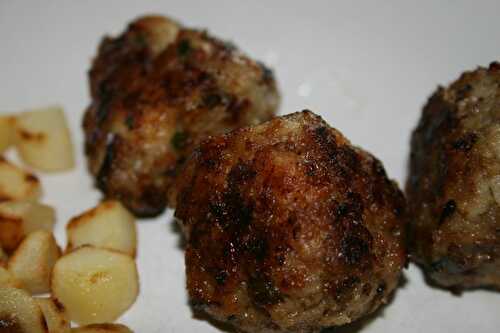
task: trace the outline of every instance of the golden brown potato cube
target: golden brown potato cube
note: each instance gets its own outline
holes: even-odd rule
[[[6,287],[17,288],[23,288],[22,284],[19,280],[15,278],[13,274],[4,267],[0,265],[0,288]]]
[[[63,306],[51,298],[37,298],[36,300],[43,314],[47,324],[48,329],[48,333],[70,333],[71,331],[70,322],[68,318],[65,310]]]
[[[29,234],[26,237],[15,251],[8,261],[8,269],[16,278],[20,280],[23,284],[31,293],[36,294],[45,293],[50,291],[50,277],[54,264],[60,256],[61,252],[52,233],[44,230],[40,230]]]
[[[74,152],[70,133],[64,113],[63,109],[59,107],[47,107],[49,108],[40,109],[22,113],[17,117],[16,126],[16,143],[21,159],[27,164],[37,169],[48,172],[55,171],[62,171],[70,169],[74,167]]]
[[[2,153],[13,144],[14,140],[14,125],[15,119],[13,116],[9,115],[4,115],[0,116],[0,153]]]
[[[67,309],[68,315],[71,320],[82,325],[107,322],[112,322],[124,313],[136,300],[139,289],[138,275],[135,261],[129,256],[120,252],[106,249],[84,246],[64,255],[57,261],[52,273],[51,282],[52,296]]]
[[[47,333],[47,326],[41,310],[36,301],[24,290],[13,288],[0,288],[0,332],[11,333]]]
[[[129,329],[129,328],[121,324],[112,324],[106,323],[104,324],[96,324],[88,325],[83,327],[73,328],[72,331],[74,333],[133,333],[133,331]]]
[[[55,220],[55,211],[52,207],[31,201],[10,201],[0,203],[0,245],[8,252],[15,250],[24,237],[31,232],[38,230],[43,230],[52,231]]]
[[[79,247],[83,245],[90,245],[120,251],[135,257],[137,242],[137,235],[135,219],[119,201],[105,201],[96,207],[72,219],[67,226],[68,244],[68,250]]]
[[[42,195],[42,191],[40,182],[36,176],[12,164],[2,157],[0,157],[0,201],[17,200],[23,200],[27,199],[32,200],[37,200]]]

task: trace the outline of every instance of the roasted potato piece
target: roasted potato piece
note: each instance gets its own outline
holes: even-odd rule
[[[116,251],[88,246],[84,246],[65,255],[57,261],[52,273],[51,284],[53,297],[66,308],[70,319],[82,325],[114,321],[121,315],[135,302],[139,290],[138,275],[136,265],[133,259],[129,256],[120,252]]]
[[[42,192],[40,181],[36,176],[12,164],[2,157],[0,157],[0,201],[15,200],[22,200],[26,199],[35,200],[41,196]]]
[[[46,323],[41,310],[36,301],[24,290],[13,288],[0,288],[0,332],[13,333],[48,333]]]
[[[5,116],[0,116],[0,153],[2,153],[13,144],[14,140],[14,123],[15,119],[13,116],[7,115],[3,115]]]
[[[89,245],[121,251],[132,256],[136,255],[137,237],[135,219],[133,215],[127,211],[125,207],[118,201],[105,201],[96,207],[72,219],[67,226],[68,246],[68,250],[85,245]]]
[[[0,203],[0,245],[8,252],[14,251],[24,237],[31,232],[38,230],[43,230],[52,231],[55,220],[55,211],[52,207],[42,204],[30,201],[13,201],[9,202],[4,202]]]
[[[23,286],[22,284],[12,273],[2,266],[0,266],[0,288],[6,287],[17,288],[22,288]]]
[[[82,327],[72,329],[72,331],[70,332],[77,333],[134,333],[129,328],[123,325],[119,324],[110,324],[104,323],[106,324],[94,324]]]
[[[8,262],[8,270],[26,286],[27,290],[34,294],[45,293],[50,291],[50,274],[55,263],[60,256],[61,252],[52,233],[45,230],[41,230],[28,234],[10,258]]]
[[[50,298],[37,298],[36,300],[43,314],[46,321],[49,333],[70,333],[71,331],[70,322],[68,318],[65,310],[63,306]]]
[[[16,126],[16,141],[20,156],[25,163],[40,170],[49,172],[56,171],[62,171],[70,169],[74,167],[74,152],[70,134],[63,109],[59,107],[47,107],[49,108],[40,109],[22,113],[17,117]]]

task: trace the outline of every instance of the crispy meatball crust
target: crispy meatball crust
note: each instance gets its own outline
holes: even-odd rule
[[[413,260],[422,265],[431,281],[438,285],[458,290],[468,288],[487,287],[500,288],[500,87],[500,64],[494,63],[488,68],[481,68],[464,74],[447,88],[440,87],[429,100],[423,111],[420,121],[412,136],[409,177],[406,188],[409,209],[412,219],[410,231],[410,243]]]
[[[138,215],[146,216],[159,214],[168,203],[174,207],[176,197],[173,185],[176,174],[186,158],[203,138],[211,135],[223,133],[243,126],[254,125],[271,118],[278,107],[279,97],[272,72],[262,65],[241,54],[234,46],[211,37],[206,32],[187,29],[168,19],[157,16],[139,18],[130,24],[127,30],[117,38],[104,38],[89,74],[92,102],[84,115],[85,147],[90,171],[95,176],[97,185],[107,197],[119,199],[131,210]]]
[[[187,286],[192,303],[196,309],[204,311],[218,320],[226,322],[245,332],[316,332],[325,327],[345,324],[373,311],[385,302],[398,283],[406,257],[404,240],[405,216],[405,200],[397,185],[388,179],[381,163],[368,153],[351,145],[348,140],[313,113],[306,111],[274,119],[258,126],[236,130],[228,134],[210,138],[195,151],[178,180],[179,195],[176,216],[180,221],[187,241],[186,256]]]

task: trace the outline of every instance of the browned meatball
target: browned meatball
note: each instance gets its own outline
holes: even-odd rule
[[[407,184],[409,211],[413,217],[410,235],[413,259],[424,267],[429,278],[436,284],[458,290],[466,288],[485,287],[500,288],[500,99],[500,64],[494,63],[488,69],[482,68],[464,74],[447,88],[440,88],[429,100],[423,111],[422,117],[412,137],[411,146],[410,174]]]
[[[244,126],[257,124],[272,117],[280,101],[272,71],[240,54],[234,46],[211,37],[205,32],[186,29],[163,17],[146,17],[134,21],[122,35],[116,38],[105,38],[101,44],[96,58],[90,71],[90,86],[92,101],[84,116],[85,145],[90,171],[96,178],[97,184],[107,197],[119,199],[137,215],[154,215],[161,212],[168,203],[168,197],[175,198],[175,190],[172,186],[177,172],[186,158],[203,138]],[[171,200],[169,204],[174,205],[176,200]]]
[[[237,130],[225,135],[210,138],[195,151],[179,178],[179,192],[176,216],[181,222],[187,241],[186,258],[187,286],[191,300],[195,307],[246,332],[316,332],[325,327],[348,323],[377,309],[388,297],[397,285],[406,260],[404,227],[405,201],[396,184],[388,179],[381,163],[368,153],[350,144],[348,140],[313,113],[306,111],[274,119],[261,125]]]

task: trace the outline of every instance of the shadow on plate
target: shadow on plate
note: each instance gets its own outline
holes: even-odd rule
[[[463,293],[478,291],[500,292],[500,288],[490,287],[485,286],[485,287],[464,288],[458,287],[445,287],[438,284],[430,278],[426,272],[426,267],[422,264],[417,263],[412,261],[412,264],[416,266],[427,286],[435,290],[445,292],[450,292],[453,296],[458,297],[462,296]]]
[[[185,250],[186,242],[185,238],[179,225],[179,223],[176,218],[172,218],[167,224],[168,229],[172,232],[178,236],[177,245],[176,247],[180,250],[183,251]]]

